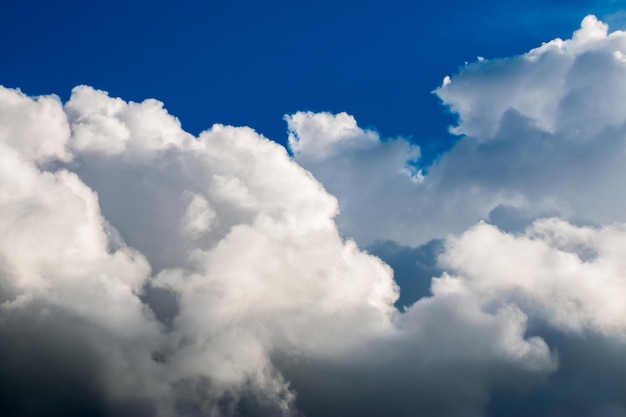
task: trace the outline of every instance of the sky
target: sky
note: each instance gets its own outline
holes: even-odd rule
[[[74,86],[84,84],[133,101],[155,98],[165,103],[169,112],[179,118],[185,130],[195,135],[217,123],[251,127],[272,140],[286,144],[284,115],[299,111],[348,112],[364,127],[375,128],[387,137],[405,136],[421,145],[425,166],[451,146],[455,138],[447,136],[447,127],[454,119],[431,93],[446,75],[450,75],[478,57],[493,58],[520,54],[551,39],[570,36],[586,14],[594,14],[619,30],[626,24],[622,11],[624,0],[602,1],[463,1],[418,3],[409,1],[278,1],[181,2],[149,1],[85,3],[71,0],[59,4],[34,0],[8,2],[3,8],[3,23],[0,28],[1,77],[3,86],[22,89],[27,95],[56,94],[65,102]]]
[[[433,2],[231,2],[227,4],[146,2],[64,3],[25,1],[4,5],[0,30],[0,347],[0,416],[270,417],[399,417],[626,416],[626,265],[623,254],[626,249],[626,104],[626,4],[621,1]]]

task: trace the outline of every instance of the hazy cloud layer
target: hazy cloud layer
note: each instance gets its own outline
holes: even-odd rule
[[[187,134],[157,100],[130,103],[87,86],[76,87],[65,105],[54,96],[30,98],[15,90],[0,89],[0,414],[18,416],[191,416],[306,415],[310,417],[540,415],[622,415],[625,408],[623,355],[626,320],[624,261],[626,233],[620,189],[624,155],[619,93],[626,33],[607,34],[606,27],[589,16],[572,40],[551,42],[523,56],[500,61],[479,61],[445,83],[436,93],[460,115],[456,133],[467,135],[425,175],[413,167],[420,151],[402,138],[383,140],[374,131],[363,131],[349,114],[299,113],[287,117],[293,158],[281,147],[250,129],[216,125],[196,137]],[[353,239],[396,264],[401,285],[415,275],[414,295],[400,300],[391,267],[359,248]],[[596,118],[587,114],[593,101],[607,107]],[[586,379],[598,383],[595,389],[585,388]],[[411,249],[401,245],[425,243],[429,245]],[[435,274],[429,293],[423,285]],[[579,366],[587,357],[595,366]]]

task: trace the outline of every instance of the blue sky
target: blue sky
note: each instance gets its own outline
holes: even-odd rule
[[[465,61],[472,62],[479,56],[494,58],[520,54],[553,38],[570,36],[585,15],[592,12],[618,30],[624,22],[619,12],[625,1],[445,1],[429,2],[397,1],[331,1],[209,2],[123,1],[95,2],[70,1],[58,3],[29,0],[4,4],[0,32],[0,53],[3,57],[0,79],[6,87],[19,87],[30,95],[56,93],[65,101],[76,84],[87,84],[133,101],[154,97],[164,102],[170,113],[178,117],[187,131],[196,134],[216,123],[250,126],[273,140],[286,143],[286,128],[282,115],[302,110],[344,112],[354,115],[362,127],[374,127],[385,136],[405,135],[421,145],[427,161],[449,146],[452,140],[447,134],[447,127],[453,120],[430,92],[438,86],[445,75],[456,73]]]
[[[626,193],[626,0],[605,1],[293,2],[44,2],[26,0],[2,5],[0,32],[0,415],[15,417],[83,416],[264,417],[483,417],[626,416]]]

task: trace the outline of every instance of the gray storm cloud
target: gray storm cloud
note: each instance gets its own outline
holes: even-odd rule
[[[299,113],[287,117],[293,155],[249,128],[216,125],[194,138],[155,100],[128,102],[87,86],[77,86],[66,104],[54,96],[29,97],[16,90],[0,89],[0,414],[15,416],[355,416],[412,416],[551,415],[581,410],[587,415],[621,415],[626,399],[616,389],[626,376],[617,359],[623,353],[626,322],[624,251],[626,235],[619,209],[624,135],[617,94],[603,95],[601,80],[614,80],[619,91],[626,37],[589,16],[572,40],[551,42],[528,54],[505,61],[479,61],[451,79],[436,92],[461,117],[455,132],[467,136],[425,175],[411,167],[420,150],[402,138],[382,141],[377,132],[361,130],[349,114]],[[437,256],[430,293],[400,310],[393,306],[400,294],[391,266],[360,248],[388,238],[398,245],[417,245],[435,238],[443,240],[429,256]],[[605,111],[581,124],[589,99],[605,98]],[[587,380],[598,381],[598,392],[571,394]],[[576,367],[583,355],[596,361],[594,366]],[[561,99],[542,91],[548,86],[558,89]],[[588,60],[598,56],[602,65],[590,68]],[[572,186],[569,172],[579,170]]]

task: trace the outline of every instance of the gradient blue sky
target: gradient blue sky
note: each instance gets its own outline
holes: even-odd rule
[[[624,27],[623,0],[609,1],[444,1],[428,2],[398,1],[291,1],[167,2],[163,1],[51,2],[27,0],[4,2],[0,30],[0,80],[6,87],[18,87],[30,95],[57,93],[66,101],[73,86],[84,83],[136,102],[151,97],[163,101],[170,113],[178,117],[187,131],[196,134],[216,123],[250,126],[271,139],[285,144],[287,128],[282,115],[300,110],[346,112],[355,116],[361,126],[378,129],[383,136],[408,136],[421,145],[426,162],[448,147],[452,139],[445,131],[451,120],[432,93],[445,75],[455,73],[463,62],[475,60],[477,56],[492,58],[518,54],[556,37],[568,38],[586,14],[594,13],[614,30]]]

